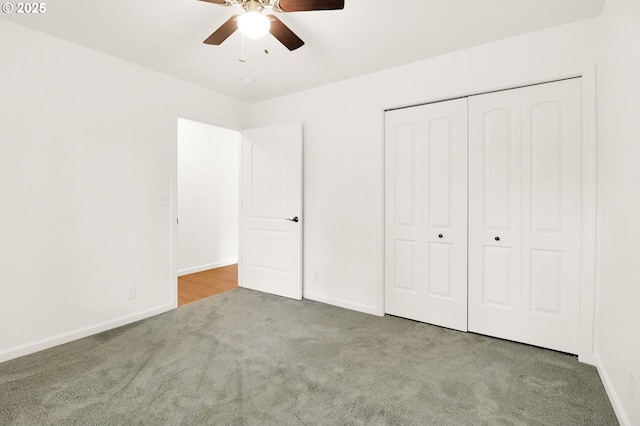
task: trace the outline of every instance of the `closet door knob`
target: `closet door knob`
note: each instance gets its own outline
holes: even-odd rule
[[[438,237],[439,238],[443,238],[443,234],[439,234]]]
[[[500,237],[496,236],[495,239],[495,241],[499,241],[500,239]]]

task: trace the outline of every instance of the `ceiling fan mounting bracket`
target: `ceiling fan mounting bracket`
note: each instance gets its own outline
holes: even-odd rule
[[[234,6],[243,8],[245,10],[250,11],[252,6],[247,6],[251,3],[257,3],[262,9],[267,8],[272,8],[276,0],[224,0],[224,3],[217,3],[223,6]]]

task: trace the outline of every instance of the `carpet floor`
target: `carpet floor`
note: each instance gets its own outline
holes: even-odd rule
[[[516,343],[446,329],[394,317],[377,317],[306,300],[296,301],[239,288],[139,322],[0,364],[0,425],[414,425],[618,425],[595,367],[579,363],[573,356]]]

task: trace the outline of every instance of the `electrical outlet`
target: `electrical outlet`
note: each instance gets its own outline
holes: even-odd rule
[[[129,287],[127,299],[129,300],[137,298],[136,297],[136,287],[131,287],[130,289]]]

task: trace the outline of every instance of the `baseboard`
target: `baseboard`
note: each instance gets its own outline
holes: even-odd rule
[[[238,259],[233,259],[209,264],[178,270],[177,275],[180,276],[204,271],[221,267],[232,265],[238,263]]]
[[[60,345],[105,331],[125,325],[157,315],[174,309],[173,303],[164,305],[140,312],[90,326],[44,339],[5,350],[0,352],[0,362],[4,362],[16,358],[34,353]]]
[[[361,304],[351,302],[336,298],[329,297],[315,293],[305,292],[304,291],[303,298],[327,304],[344,308],[373,315],[380,316],[377,307]]]
[[[596,368],[603,384],[618,420],[621,426],[632,426],[630,421],[613,385],[609,376],[600,359],[596,356],[594,356]]]
[[[578,360],[582,363],[598,367],[597,366],[596,361],[596,359],[592,353],[588,353],[584,354],[578,353]]]

